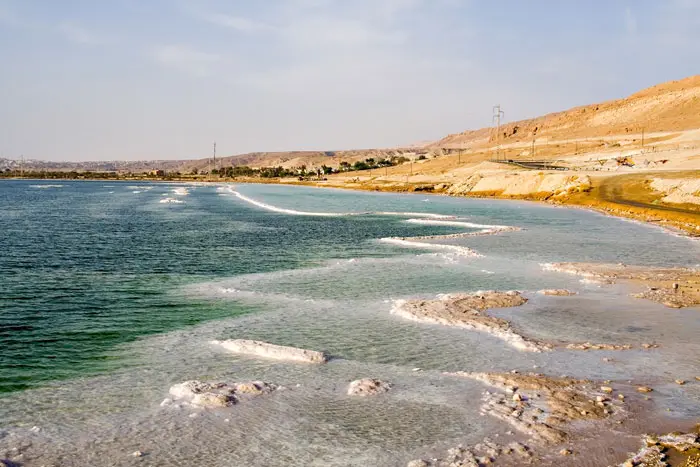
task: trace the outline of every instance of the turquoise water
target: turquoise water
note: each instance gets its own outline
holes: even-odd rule
[[[134,465],[131,451],[147,450],[151,465],[393,465],[458,444],[477,441],[502,427],[478,415],[479,384],[443,378],[442,371],[529,370],[535,365],[552,373],[621,380],[641,378],[656,385],[660,409],[679,417],[692,415],[700,400],[697,385],[677,386],[665,384],[680,376],[691,381],[698,369],[698,309],[670,310],[653,303],[631,299],[623,288],[584,285],[576,277],[542,271],[540,263],[555,261],[591,261],[694,266],[700,263],[700,244],[658,229],[589,212],[529,203],[245,184],[234,188],[257,205],[234,196],[226,187],[87,182],[3,181],[0,186],[0,454],[3,459],[3,430],[33,446],[25,454],[26,465]],[[562,352],[526,355],[482,334],[403,321],[389,314],[391,300],[481,289],[519,289],[531,300],[519,309],[494,311],[534,337],[558,340],[664,344],[656,353],[614,353],[615,365],[600,365],[601,356],[614,354]],[[229,423],[214,413],[195,418],[158,407],[171,385],[188,379],[217,380],[266,379],[295,389],[282,398],[236,408]],[[259,361],[222,354],[207,344],[211,339],[250,338],[330,352],[337,360],[320,368]],[[450,250],[398,246],[379,239],[456,233],[480,229],[411,223],[421,213],[448,215],[474,224],[515,226],[523,230],[484,236],[433,240],[435,244],[466,246],[483,256],[467,257]],[[343,395],[348,381],[365,376],[386,378],[397,384],[391,400],[356,403]],[[538,297],[533,290],[558,287],[574,289],[581,295],[572,298]],[[298,211],[322,214],[363,213],[349,216],[298,215]],[[162,203],[168,197],[181,202]]]

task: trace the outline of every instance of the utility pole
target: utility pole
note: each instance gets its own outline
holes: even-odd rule
[[[24,175],[24,156],[22,153],[21,157],[21,161],[20,166],[21,177],[25,176]]]
[[[500,132],[501,120],[504,116],[504,111],[501,110],[500,104],[493,107],[493,112],[492,121],[496,121],[496,138],[497,148],[496,159],[498,159],[500,151]]]
[[[213,145],[213,163],[215,170],[216,168],[220,178],[221,175],[220,174],[220,167],[217,166],[216,157],[216,142],[214,142]]]

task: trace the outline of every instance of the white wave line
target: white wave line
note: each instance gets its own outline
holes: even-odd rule
[[[387,237],[379,239],[382,242],[396,244],[396,245],[416,248],[420,248],[432,250],[449,250],[460,256],[473,257],[481,257],[483,256],[470,248],[457,245],[444,244],[421,242],[415,240],[411,238]]]
[[[467,232],[451,234],[411,237],[391,237],[381,238],[380,241],[401,246],[434,250],[450,250],[461,256],[476,257],[483,256],[468,247],[455,245],[423,242],[419,240],[428,240],[445,239],[497,234],[501,232],[521,230],[517,227],[494,225],[487,225],[449,219],[456,219],[456,217],[448,215],[429,213],[378,211],[339,213],[300,211],[282,208],[264,203],[245,196],[231,187],[227,187],[226,190],[240,199],[246,202],[270,211],[292,215],[305,216],[340,217],[367,215],[398,216],[412,217],[405,222],[424,225],[453,226],[480,230],[476,232]]]
[[[229,187],[228,191],[236,196],[240,199],[249,203],[270,211],[293,215],[304,216],[312,216],[335,217],[340,217],[353,214],[338,213],[316,212],[297,211],[297,210],[286,209],[263,203],[248,197],[236,191]]]

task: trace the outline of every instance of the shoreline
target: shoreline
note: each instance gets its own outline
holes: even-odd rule
[[[258,179],[242,178],[211,180],[194,180],[186,178],[88,178],[43,179],[14,177],[3,179],[8,180],[86,182],[141,182],[175,184],[179,183],[190,184],[253,184],[289,186],[303,186],[319,188],[329,188],[342,190],[387,193],[420,194],[465,198],[531,202],[556,207],[582,209],[608,216],[640,223],[660,228],[671,234],[695,240],[700,239],[700,211],[688,215],[698,217],[691,222],[683,222],[663,215],[664,210],[655,210],[653,216],[642,208],[599,199],[593,195],[587,196],[582,193],[569,197],[550,200],[552,193],[535,193],[527,195],[500,195],[496,193],[450,194],[445,190],[435,191],[433,183],[421,183],[411,182],[398,185],[389,182],[381,183],[344,182],[336,183],[332,180],[316,181],[299,181],[295,179]]]

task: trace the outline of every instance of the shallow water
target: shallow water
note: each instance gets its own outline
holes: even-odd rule
[[[675,386],[674,378],[693,379],[698,372],[700,309],[671,310],[657,304],[630,298],[625,287],[582,284],[576,276],[542,271],[541,263],[556,261],[595,261],[694,266],[700,263],[700,244],[653,228],[584,211],[556,208],[532,203],[384,194],[263,185],[236,186],[240,198],[225,187],[119,183],[63,182],[61,187],[16,181],[0,183],[0,249],[0,281],[0,431],[0,459],[29,444],[21,459],[24,465],[404,465],[410,459],[436,454],[458,444],[474,443],[506,428],[479,413],[480,383],[443,376],[442,371],[530,370],[535,366],[548,374],[642,382],[655,385],[654,410],[681,419],[697,415],[699,385]],[[523,353],[481,333],[408,322],[390,314],[392,300],[482,289],[518,289],[531,300],[520,308],[492,311],[529,336],[562,342],[660,343],[655,351]],[[159,407],[170,386],[189,379],[239,381],[261,379],[283,385],[288,390],[220,411],[200,412]],[[208,344],[210,340],[230,338],[255,339],[329,352],[335,359],[323,366],[282,363],[230,355]],[[521,231],[430,241],[472,249],[483,256],[467,257],[450,250],[433,250],[382,243],[379,239],[480,231],[469,224],[521,227]],[[348,382],[361,377],[376,377],[394,382],[394,390],[380,398],[355,400],[344,395]],[[543,288],[569,288],[580,293],[574,297],[540,297],[533,292]],[[446,222],[406,222],[411,219],[440,219],[438,215],[455,217]],[[164,197],[176,197],[184,203],[160,203]],[[140,459],[131,455],[136,449],[148,454]]]

